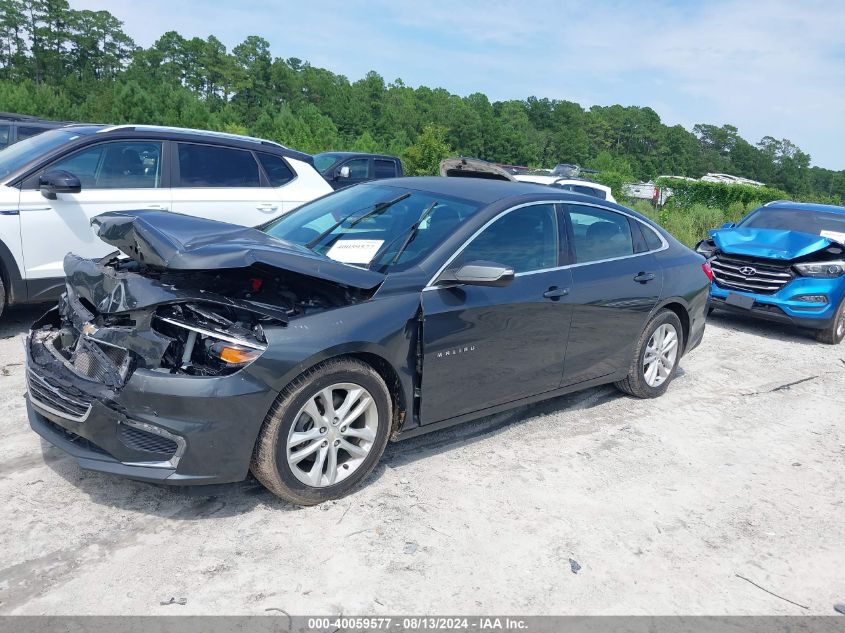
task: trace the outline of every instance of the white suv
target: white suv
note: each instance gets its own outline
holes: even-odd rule
[[[514,174],[514,179],[519,181],[550,185],[568,191],[592,196],[615,203],[617,202],[612,193],[610,187],[591,181],[574,178],[567,178],[551,175],[523,174]]]
[[[269,141],[228,134],[153,126],[119,126],[73,125],[43,133],[0,151],[0,314],[8,304],[54,300],[64,287],[63,258],[69,251],[86,258],[104,257],[112,248],[100,240],[91,229],[91,218],[110,210],[161,209],[249,226],[259,225],[333,190],[314,167],[312,157]]]

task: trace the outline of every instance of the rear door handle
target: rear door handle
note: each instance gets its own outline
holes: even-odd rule
[[[262,203],[256,206],[259,211],[268,212],[276,211],[278,209],[278,205],[273,203]]]
[[[543,293],[543,297],[551,299],[556,300],[560,298],[569,294],[569,288],[559,288],[553,286]]]
[[[168,206],[167,205],[159,204],[151,204],[146,207],[147,209],[162,210],[168,210]]]
[[[650,281],[655,279],[655,273],[639,272],[633,279],[637,282],[642,283],[646,283]]]

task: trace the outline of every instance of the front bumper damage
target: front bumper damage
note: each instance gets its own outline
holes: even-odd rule
[[[26,341],[27,408],[31,428],[46,440],[76,458],[81,467],[140,480],[176,484],[219,483],[243,480],[247,473],[256,436],[278,393],[248,367],[227,375],[182,375],[158,367],[170,340],[142,321],[154,311],[155,299],[173,299],[172,287],[156,298],[148,279],[135,275],[123,275],[118,285],[101,264],[72,258],[66,261],[69,280],[76,278],[77,287],[70,283],[58,307],[51,310],[35,323]],[[133,306],[134,325],[95,325],[93,313],[86,307],[120,295]],[[78,276],[84,271],[90,274],[97,265],[102,275],[89,277],[97,282],[81,283]],[[70,339],[75,352],[70,359],[57,352]],[[140,288],[150,291],[151,309],[134,293]]]
[[[28,386],[27,411],[32,429],[46,440],[76,458],[82,468],[148,481],[178,484],[231,482],[242,480],[246,476],[254,442],[261,424],[276,395],[266,384],[244,372],[221,377],[176,376],[143,369],[136,369],[122,387],[111,387],[81,375],[56,359],[48,348],[56,334],[58,308],[45,315],[26,342],[26,370]]]

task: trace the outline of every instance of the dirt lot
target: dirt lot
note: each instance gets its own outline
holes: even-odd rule
[[[665,396],[655,402],[624,398],[611,387],[595,389],[389,447],[382,463],[360,491],[348,498],[311,509],[292,508],[277,500],[253,481],[211,488],[172,489],[87,473],[30,431],[25,417],[21,336],[38,309],[13,309],[0,323],[0,509],[0,613],[39,614],[371,613],[654,614],[833,614],[832,605],[845,597],[845,346],[827,347],[785,328],[716,316],[709,325],[704,344],[682,362],[683,371]],[[769,594],[749,581],[807,608]],[[173,598],[187,604],[161,605]]]

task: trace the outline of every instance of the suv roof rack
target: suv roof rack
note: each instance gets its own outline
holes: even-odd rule
[[[169,126],[126,124],[116,125],[108,126],[98,131],[98,133],[106,133],[119,130],[147,131],[152,132],[157,131],[189,134],[234,140],[243,141],[289,149],[285,146],[276,142],[254,137],[223,132]]]

